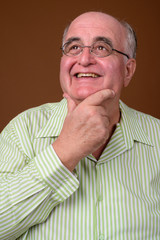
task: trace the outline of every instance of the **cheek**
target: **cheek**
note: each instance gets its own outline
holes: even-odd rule
[[[62,76],[65,71],[66,73],[67,65],[67,61],[66,61],[64,56],[61,57],[60,66],[60,73]]]
[[[61,57],[60,66],[60,83],[63,91],[65,91],[69,88],[71,79],[70,74],[72,68],[74,64],[73,58],[68,57],[64,55],[64,56]]]
[[[69,68],[70,64],[69,66],[69,60],[68,62],[65,56],[62,56],[60,63],[60,80],[62,83],[67,75],[68,72],[69,74],[69,72],[70,66]]]
[[[74,58],[68,57],[64,55],[61,57],[60,66],[60,80],[66,78],[70,77],[70,74],[72,69],[75,64],[75,62],[76,62]]]
[[[103,74],[106,75],[110,75],[114,74],[115,70],[117,70],[117,64],[116,60],[113,59],[113,56],[109,56],[105,58],[101,58],[97,60],[99,60],[99,67],[103,69]]]
[[[64,55],[61,57],[60,66],[60,70],[63,72],[67,73],[68,72],[69,74],[71,70],[75,63],[75,60],[77,60],[72,57],[68,57]]]
[[[103,64],[103,68],[106,74],[109,74],[114,75],[119,74],[119,75],[123,73],[124,71],[124,63],[125,62],[121,61],[120,60],[116,55],[114,59],[112,56],[112,59],[109,59],[109,56],[106,62],[102,63]]]
[[[105,77],[105,84],[106,86],[111,88],[115,90],[116,92],[120,90],[123,86],[124,79],[125,75],[125,72],[124,63],[119,61],[113,60],[104,65],[103,66]]]
[[[64,57],[62,57],[60,63],[60,82],[62,90],[64,91],[65,87],[65,83],[66,79],[65,81],[66,75],[66,63]]]

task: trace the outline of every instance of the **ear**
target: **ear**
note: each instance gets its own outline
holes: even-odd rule
[[[127,87],[129,84],[135,72],[136,68],[136,60],[132,58],[128,60],[126,64],[125,78],[124,81],[124,87]]]

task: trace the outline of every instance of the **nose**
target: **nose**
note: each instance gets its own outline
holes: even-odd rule
[[[90,52],[90,47],[86,46],[87,47],[84,47],[81,53],[78,57],[78,64],[79,64],[86,67],[87,66],[92,65],[96,63],[96,59],[94,55]]]

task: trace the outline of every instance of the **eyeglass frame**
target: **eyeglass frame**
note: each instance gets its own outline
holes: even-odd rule
[[[112,48],[112,46],[108,43],[107,43],[104,41],[109,47],[110,45],[111,51],[111,53],[109,55],[102,57],[97,55],[92,52],[92,48],[95,43],[98,42],[97,40],[96,42],[92,43],[93,44],[89,46],[85,45],[87,46],[80,45],[81,49],[81,50],[77,55],[71,54],[72,55],[67,55],[64,50],[65,45],[66,45],[71,42],[68,42],[64,43],[62,47],[60,48],[65,55],[70,57],[75,56],[76,56],[80,55],[83,51],[83,50],[85,47],[90,48],[90,53],[96,56],[97,57],[102,58],[110,56],[112,54],[112,51],[116,51],[116,52],[125,56],[129,59],[130,59],[129,55],[125,53],[114,48]],[[98,40],[100,41],[102,40]],[[103,43],[103,40],[102,41]]]

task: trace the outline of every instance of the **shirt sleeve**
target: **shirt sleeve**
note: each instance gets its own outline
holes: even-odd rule
[[[56,205],[62,202],[73,194],[79,188],[79,180],[62,164],[51,145],[50,145],[37,155],[31,158],[24,152],[14,128],[9,127],[4,130],[0,136],[0,239],[15,239],[21,235],[32,226],[40,223],[46,220],[50,213]]]

